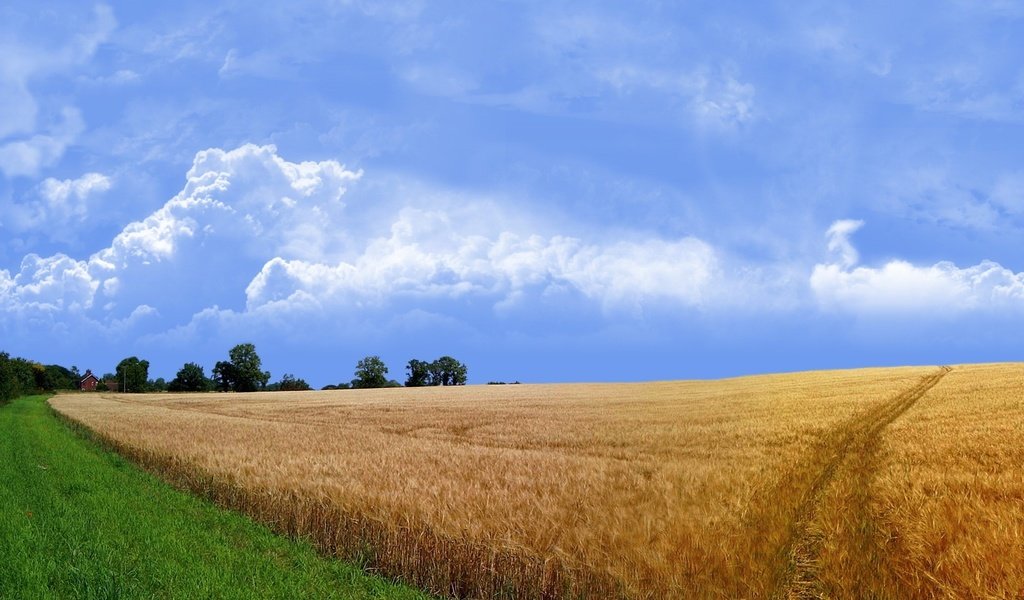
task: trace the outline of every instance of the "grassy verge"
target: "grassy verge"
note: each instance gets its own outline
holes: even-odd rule
[[[72,433],[52,415],[42,396],[18,399],[0,409],[0,598],[349,598],[426,599],[422,593],[366,574],[352,565],[318,556],[310,545],[287,540],[245,518],[178,491],[138,469],[120,457]]]

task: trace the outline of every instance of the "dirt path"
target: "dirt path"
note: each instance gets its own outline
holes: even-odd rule
[[[934,373],[924,377],[914,386],[899,394],[877,408],[847,423],[824,448],[823,467],[813,480],[798,506],[788,542],[781,553],[788,558],[787,577],[777,589],[776,597],[793,599],[816,598],[825,596],[819,581],[818,560],[825,536],[812,526],[820,512],[825,492],[834,481],[840,468],[851,470],[859,488],[865,488],[870,481],[874,462],[873,457],[883,429],[910,408],[944,377],[950,371],[951,367],[942,367]],[[849,518],[853,522],[864,522],[868,518],[866,496],[853,505],[856,513]],[[857,490],[862,497],[865,490]],[[859,545],[868,542],[858,540]]]

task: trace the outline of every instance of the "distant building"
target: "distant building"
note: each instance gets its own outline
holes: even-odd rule
[[[120,387],[118,381],[114,380],[107,380],[102,383],[107,387],[108,392],[118,392]]]
[[[84,376],[79,383],[79,388],[83,391],[95,391],[97,386],[99,383],[99,379],[89,370],[87,370]]]

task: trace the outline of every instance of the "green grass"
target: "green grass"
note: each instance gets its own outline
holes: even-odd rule
[[[368,575],[353,565],[318,556],[310,545],[280,537],[246,518],[176,490],[110,452],[73,433],[52,414],[42,395],[18,399],[0,409],[0,598],[346,598],[427,599],[423,593]]]

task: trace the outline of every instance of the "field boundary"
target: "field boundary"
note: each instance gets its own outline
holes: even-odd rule
[[[308,540],[323,554],[355,563],[371,574],[385,577],[442,597],[459,598],[499,598],[511,600],[525,597],[549,600],[587,597],[592,594],[602,598],[617,599],[631,596],[618,578],[577,563],[567,556],[554,560],[513,547],[499,547],[440,533],[423,524],[411,523],[393,524],[333,505],[329,500],[288,492],[245,488],[228,479],[215,477],[190,461],[125,444],[92,429],[50,406],[50,410],[71,429],[102,447],[118,454],[178,489],[190,492],[221,507],[244,514],[281,535]],[[491,574],[510,573],[511,577],[480,577],[481,573]],[[384,548],[403,548],[402,553],[384,553]],[[438,557],[458,557],[439,561]]]
[[[19,397],[0,408],[0,532],[0,598],[193,598],[304,597],[360,599],[429,600],[424,592],[365,574],[356,565],[321,556],[308,544],[278,536],[244,516],[200,500],[135,467],[59,417],[43,393]]]
[[[844,463],[859,458],[861,479],[866,479],[870,458],[883,430],[928,393],[952,368],[944,365],[935,372],[924,377],[914,386],[898,394],[875,409],[852,420],[836,430],[838,435],[823,448],[824,464],[804,494],[791,527],[791,536],[780,553],[788,558],[786,577],[777,589],[776,597],[801,599],[822,597],[823,593],[818,578],[818,559],[825,536],[811,526],[820,511],[825,491],[834,480],[837,472]],[[854,519],[865,518],[865,514],[857,514]],[[867,508],[861,503],[858,513]]]

